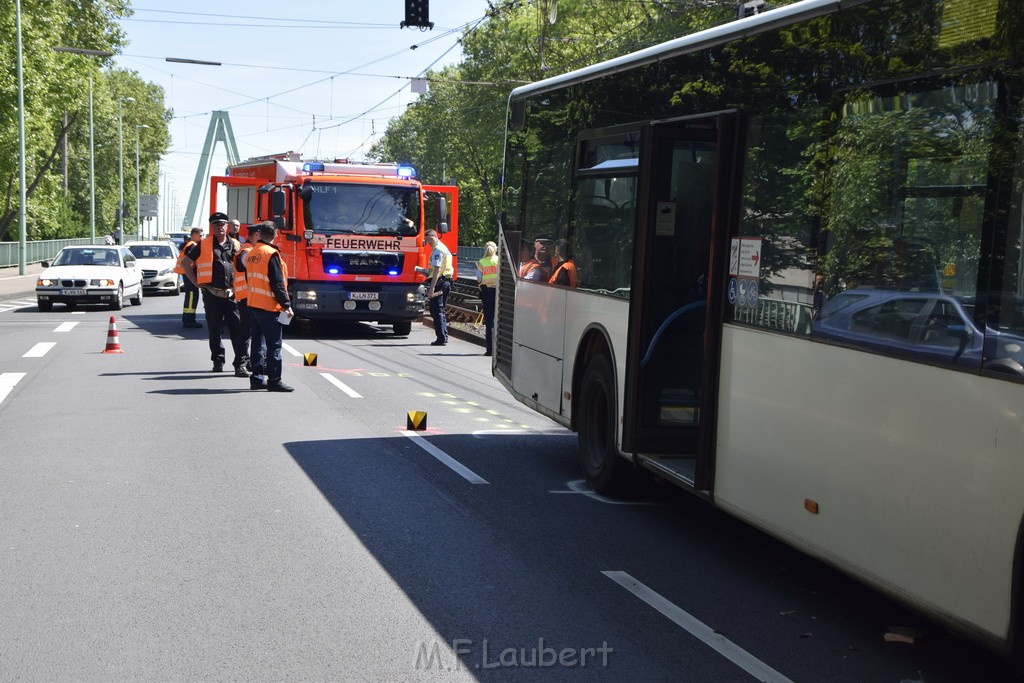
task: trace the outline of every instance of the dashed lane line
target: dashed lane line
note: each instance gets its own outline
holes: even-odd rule
[[[57,344],[54,342],[45,342],[41,343],[38,343],[22,356],[24,358],[37,358],[45,356],[46,353],[53,348]]]
[[[79,322],[65,322],[55,328],[54,332],[62,333],[63,332],[70,332]]]
[[[0,401],[1,403],[27,373],[0,373]]]
[[[789,679],[735,644],[630,575],[622,571],[601,571],[604,575],[614,581],[724,657],[738,666],[759,681],[768,681],[778,683],[792,683]]]
[[[461,476],[472,484],[488,484],[488,482],[468,468],[412,431],[401,431],[400,433],[408,438],[414,443],[429,454]]]
[[[320,373],[321,376],[340,389],[349,396],[353,398],[363,398],[360,394],[353,390],[340,380],[330,373]]]
[[[286,343],[282,343],[282,349],[286,351],[293,356],[298,357],[302,356],[302,354],[288,344]]]

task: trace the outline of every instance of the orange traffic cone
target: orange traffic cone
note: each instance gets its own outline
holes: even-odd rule
[[[107,341],[105,350],[101,353],[108,354],[119,354],[123,353],[119,343],[118,332],[116,328],[115,320],[114,316],[111,316],[109,322]]]

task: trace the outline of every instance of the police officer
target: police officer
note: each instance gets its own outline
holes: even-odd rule
[[[439,240],[436,230],[429,229],[425,232],[424,243],[432,248],[429,268],[416,268],[417,272],[429,276],[429,282],[427,293],[431,315],[433,321],[436,339],[431,346],[443,346],[448,344],[448,333],[445,309],[446,304],[451,288],[451,280],[454,273],[453,260],[450,250]]]
[[[248,294],[248,288],[246,274],[242,266],[247,252],[252,249],[258,237],[257,225],[253,224],[246,228],[247,239],[241,243],[239,252],[236,254],[234,262],[235,267],[234,286],[234,297],[238,307],[240,323],[239,332],[239,345],[246,350],[246,362],[245,369],[251,372],[251,356],[249,352],[252,334],[252,319],[247,302]],[[232,226],[229,222],[229,235]]]
[[[479,288],[483,311],[483,317],[485,328],[485,355],[490,356],[493,351],[493,326],[494,322],[496,290],[498,279],[498,269],[497,246],[494,242],[486,242],[484,256],[476,264],[479,274]]]
[[[208,327],[209,343],[213,365],[211,372],[223,372],[225,362],[225,351],[221,337],[222,325],[228,327],[234,353],[233,363],[236,377],[250,377],[245,368],[248,358],[248,350],[240,347],[240,319],[237,305],[233,299],[234,269],[234,258],[240,248],[239,243],[227,236],[228,217],[225,213],[215,212],[210,217],[210,234],[196,245],[187,250],[181,262],[186,275],[202,292]]]

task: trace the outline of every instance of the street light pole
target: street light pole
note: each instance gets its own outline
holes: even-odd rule
[[[149,128],[149,126],[144,124],[135,125],[135,153],[136,183],[136,196],[137,210],[136,214],[137,226],[137,234],[138,238],[143,239],[142,228],[140,186],[139,141],[139,130]]]
[[[89,182],[90,192],[90,244],[95,243],[95,162],[93,88],[93,77],[90,72],[89,79],[89,144],[90,178]],[[113,56],[114,52],[84,48],[64,47],[53,47],[54,51],[101,57],[108,57]]]
[[[135,102],[133,97],[119,98],[118,103],[119,112],[118,117],[119,154],[119,194],[118,217],[118,228],[119,236],[116,242],[119,244],[123,243],[124,231],[124,191],[123,184],[124,182],[123,173],[123,108],[122,103],[126,101]]]
[[[26,159],[23,74],[21,16],[20,0],[15,0],[16,22],[16,56],[18,115],[19,150],[19,208],[18,212],[19,232],[19,275],[24,275],[26,270],[26,234],[27,230],[26,211],[27,194],[26,189]]]

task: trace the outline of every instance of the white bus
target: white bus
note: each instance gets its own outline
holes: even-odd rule
[[[1019,652],[1024,506],[1024,137],[1024,12],[1007,0],[805,0],[514,90],[509,99],[494,374],[518,400],[578,433],[582,470],[596,492],[614,493],[645,469],[1008,655]]]

